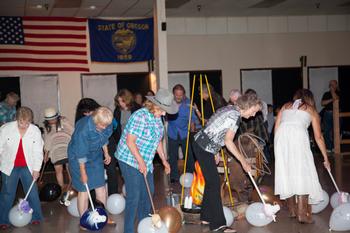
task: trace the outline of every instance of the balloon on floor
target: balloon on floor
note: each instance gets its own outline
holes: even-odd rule
[[[138,233],[169,233],[169,232],[163,220],[160,228],[155,227],[152,222],[152,218],[150,217],[146,217],[139,222],[137,230]]]
[[[223,205],[223,210],[226,221],[226,225],[229,226],[231,226],[232,225],[234,221],[234,217],[233,213],[228,207],[224,206]]]
[[[273,218],[269,216],[266,215],[264,211],[264,204],[259,202],[255,202],[255,203],[250,204],[246,210],[246,218],[249,223],[254,226],[261,227],[266,225],[272,222],[273,220]]]
[[[186,188],[190,188],[192,184],[193,178],[193,174],[191,173],[184,173],[186,174],[182,174],[180,177],[180,184]]]
[[[76,217],[80,217],[77,205],[77,197],[75,197],[71,199],[70,204],[67,208],[68,212],[73,216]]]
[[[329,224],[330,230],[339,231],[350,231],[350,203],[346,203],[340,205],[334,209],[331,215]]]
[[[158,212],[158,213],[160,216],[162,221],[166,226],[169,232],[170,233],[177,233],[180,229],[182,225],[182,219],[181,215],[177,209],[173,207],[169,206],[164,206],[166,207],[162,207]]]
[[[100,230],[106,225],[108,218],[106,211],[102,208],[95,208],[95,210],[89,209],[83,214],[80,220],[80,225],[85,228],[92,231],[98,231]]]
[[[30,223],[30,222],[32,218],[32,213],[28,212],[28,213],[21,211],[17,204],[10,210],[8,217],[11,224],[16,227],[21,227],[25,226]]]
[[[350,198],[349,193],[345,192],[335,192],[331,197],[330,201],[332,208],[335,208],[342,204],[347,203],[349,203],[350,202]]]
[[[119,214],[123,212],[125,208],[125,198],[120,194],[113,194],[108,197],[106,205],[107,206],[107,210],[112,214]]]
[[[323,201],[320,202],[316,204],[313,204],[311,205],[312,209],[312,213],[319,213],[326,208],[329,203],[329,196],[327,192],[323,190]]]
[[[49,183],[45,185],[44,186],[40,191],[39,196],[41,201],[48,202],[54,201],[58,199],[60,197],[61,193],[61,188],[58,184],[54,183]]]

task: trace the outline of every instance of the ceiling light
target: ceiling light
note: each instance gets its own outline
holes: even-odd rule
[[[42,9],[43,7],[43,5],[39,4],[37,5],[36,6],[37,9]]]
[[[90,7],[89,5],[89,9],[94,10],[96,9],[96,6],[95,5],[91,5]]]

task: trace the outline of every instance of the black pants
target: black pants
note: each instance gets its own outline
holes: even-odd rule
[[[200,217],[202,221],[206,221],[210,223],[210,230],[213,230],[221,226],[226,225],[226,222],[224,214],[223,209],[220,192],[220,179],[215,161],[214,155],[204,150],[194,141],[192,145],[192,148],[201,168],[205,181],[205,187],[204,191],[202,204],[201,209],[201,215]]]
[[[170,178],[175,180],[179,180],[178,162],[179,152],[178,154],[179,148],[180,145],[184,156],[183,160],[184,159],[185,159],[186,146],[187,138],[181,139],[179,139],[179,138],[175,140],[168,137],[168,150],[169,160],[171,168]],[[189,142],[187,161],[186,172],[193,173],[194,169],[194,159],[192,151],[191,145]]]
[[[118,193],[118,177],[116,168],[117,162],[116,157],[115,159],[114,154],[110,154],[111,158],[111,161],[109,165],[105,165],[107,176],[108,191],[108,195]]]

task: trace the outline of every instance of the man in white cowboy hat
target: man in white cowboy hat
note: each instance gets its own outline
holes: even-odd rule
[[[134,233],[134,222],[137,214],[138,221],[150,215],[151,202],[146,189],[145,178],[149,184],[152,194],[154,190],[153,173],[153,159],[157,151],[167,174],[170,172],[170,166],[167,161],[167,157],[164,151],[162,143],[162,139],[164,135],[164,127],[160,118],[166,114],[176,114],[179,106],[175,103],[173,95],[167,89],[159,89],[155,96],[146,96],[147,99],[144,104],[144,107],[138,110],[131,115],[128,122],[125,127],[118,145],[115,155],[118,160],[121,171],[124,178],[127,196],[126,197],[126,202],[124,222],[124,233]]]

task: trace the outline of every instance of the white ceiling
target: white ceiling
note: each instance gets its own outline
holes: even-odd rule
[[[209,17],[232,16],[261,16],[292,15],[309,15],[350,14],[350,0],[166,0],[167,4],[167,9],[166,13],[167,17]],[[88,17],[139,17],[152,16],[153,0],[0,0],[0,15],[5,16],[65,16]],[[95,6],[95,9],[90,9],[90,6]],[[37,8],[39,4],[43,8]]]

